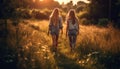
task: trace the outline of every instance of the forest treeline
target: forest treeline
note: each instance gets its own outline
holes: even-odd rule
[[[85,25],[91,24],[95,24],[99,25],[106,26],[107,24],[112,22],[112,25],[115,27],[119,28],[120,26],[120,0],[89,0],[90,3],[86,3],[81,1],[78,1],[74,6],[73,1],[68,2],[70,3],[64,4],[65,3],[60,4],[56,1],[52,0],[42,0],[44,1],[36,0],[0,0],[0,17],[1,19],[12,18],[25,18],[30,19],[28,18],[43,19],[48,19],[52,9],[56,7],[60,8],[61,9],[61,13],[64,19],[66,14],[69,9],[74,8],[76,11],[77,12],[77,16],[78,16],[82,23],[83,24],[87,24]]]

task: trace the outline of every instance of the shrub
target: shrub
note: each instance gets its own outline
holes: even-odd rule
[[[41,13],[43,13],[47,16],[51,16],[50,15],[52,11],[53,10],[47,9],[42,9]]]
[[[50,17],[47,15],[43,12],[41,12],[37,10],[33,10],[31,14],[33,18],[38,19],[48,19]]]
[[[102,18],[98,20],[98,25],[101,26],[105,26],[105,28],[108,24],[108,19],[106,18]]]
[[[88,11],[85,11],[77,13],[78,18],[88,18],[89,16],[87,12]]]
[[[80,19],[80,24],[86,25],[90,24],[90,21],[85,18],[81,18],[83,19]]]

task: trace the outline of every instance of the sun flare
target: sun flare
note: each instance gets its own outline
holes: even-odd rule
[[[73,4],[77,4],[78,1],[83,1],[87,3],[89,3],[89,1],[87,0],[54,0],[57,1],[61,4],[64,3],[65,4],[71,1],[73,1]]]

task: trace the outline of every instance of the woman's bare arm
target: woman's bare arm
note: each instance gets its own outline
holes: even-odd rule
[[[67,20],[66,31],[66,37],[68,34],[68,29],[69,25],[68,27],[68,22]]]

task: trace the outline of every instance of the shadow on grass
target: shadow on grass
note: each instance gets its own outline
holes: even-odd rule
[[[59,69],[82,69],[80,68],[85,69],[83,68],[77,63],[75,59],[68,58],[67,56],[60,52],[57,52],[54,56],[54,58],[56,62],[56,64],[57,64]]]
[[[92,69],[94,66],[94,68],[101,69],[120,69],[120,65],[119,67],[120,63],[120,56],[119,52],[117,53],[113,53],[105,51],[105,52],[99,49],[94,49],[89,46],[91,45],[85,46],[81,46],[83,45],[79,46],[77,49],[78,54],[79,52],[79,56],[78,57],[80,58],[78,58],[80,62],[83,61],[85,62],[85,65],[82,67],[85,67],[85,69],[89,69],[87,68]]]

